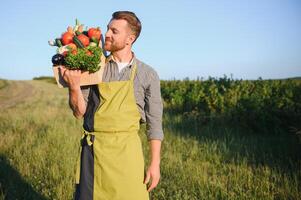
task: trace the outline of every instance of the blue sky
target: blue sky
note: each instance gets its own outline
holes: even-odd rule
[[[52,68],[51,57],[55,54],[56,48],[48,46],[47,41],[61,35],[66,29],[68,25],[74,25],[76,17],[87,26],[100,26],[104,32],[113,12],[119,10],[130,10],[136,13],[142,23],[142,33],[134,45],[134,52],[139,59],[152,66],[158,73],[161,79],[182,79],[186,77],[193,79],[200,77],[208,78],[209,76],[218,77],[233,75],[235,79],[256,79],[260,77],[265,79],[301,76],[301,2],[297,0],[255,0],[251,1],[245,0],[188,0],[136,1],[132,0],[114,1],[78,1],[63,1],[55,0],[51,1],[31,0],[22,1],[13,0],[1,2],[0,25],[2,32],[0,39],[1,48],[0,53],[1,62],[0,67],[0,78],[19,80],[28,80],[38,76],[52,76]]]

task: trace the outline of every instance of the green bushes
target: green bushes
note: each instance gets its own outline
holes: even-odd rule
[[[41,76],[37,77],[34,77],[33,80],[38,80],[47,81],[45,82],[56,84],[56,81],[54,77],[48,76]]]
[[[293,127],[297,127],[301,122],[301,81],[297,79],[275,80],[264,80],[260,79],[252,81],[246,80],[236,80],[226,77],[220,78],[213,78],[211,77],[207,80],[194,80],[184,79],[186,80],[161,81],[161,90],[166,110],[170,112],[181,113],[186,116],[196,118],[199,122],[216,121],[235,124],[243,127],[250,128],[256,131],[264,131],[269,132],[273,130]]]

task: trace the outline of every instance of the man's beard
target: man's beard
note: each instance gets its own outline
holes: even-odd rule
[[[118,51],[124,48],[125,46],[126,45],[119,44],[115,44],[110,42],[109,45],[104,45],[104,49],[107,51],[112,52]]]

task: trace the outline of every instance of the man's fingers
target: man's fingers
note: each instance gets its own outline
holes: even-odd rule
[[[152,180],[151,183],[151,184],[148,189],[148,193],[149,192],[154,189],[157,185],[156,181]]]
[[[152,190],[154,189],[152,188],[156,187],[152,184],[151,185],[147,190],[149,192]]]
[[[61,66],[58,68],[62,76],[63,77],[67,69]]]
[[[150,173],[149,170],[146,174],[145,181],[144,179],[144,184],[147,184],[149,181],[150,177]]]
[[[69,73],[72,74],[80,74],[83,72],[79,69],[76,69],[70,70],[66,68],[63,66],[59,66],[58,68],[60,71],[62,75],[67,71],[71,72]]]
[[[159,178],[152,178],[151,183],[151,184],[148,189],[148,193],[149,192],[156,187],[159,182]]]
[[[83,72],[79,69],[71,69],[73,70],[68,70],[70,75],[74,75],[72,76],[76,75],[79,75]]]
[[[68,72],[66,68],[61,66],[60,65],[59,70],[61,75],[64,81],[69,84],[69,82],[68,77],[65,76],[66,72]]]
[[[61,66],[57,67],[60,68],[58,69],[62,71],[62,72],[67,70],[65,67]]]

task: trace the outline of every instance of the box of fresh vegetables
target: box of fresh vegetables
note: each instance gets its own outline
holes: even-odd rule
[[[53,69],[54,75],[56,80],[59,87],[68,87],[67,83],[64,80],[60,72],[59,67],[64,67],[68,69],[79,69],[82,71],[80,85],[89,85],[98,84],[102,79],[102,74],[103,68],[105,64],[105,57],[103,48],[103,37],[100,28],[88,27],[84,29],[84,25],[80,24],[78,20],[76,20],[76,25],[73,27],[69,26],[66,32],[62,33],[61,37],[53,40],[48,41],[49,45],[57,47],[57,53],[52,57]]]

